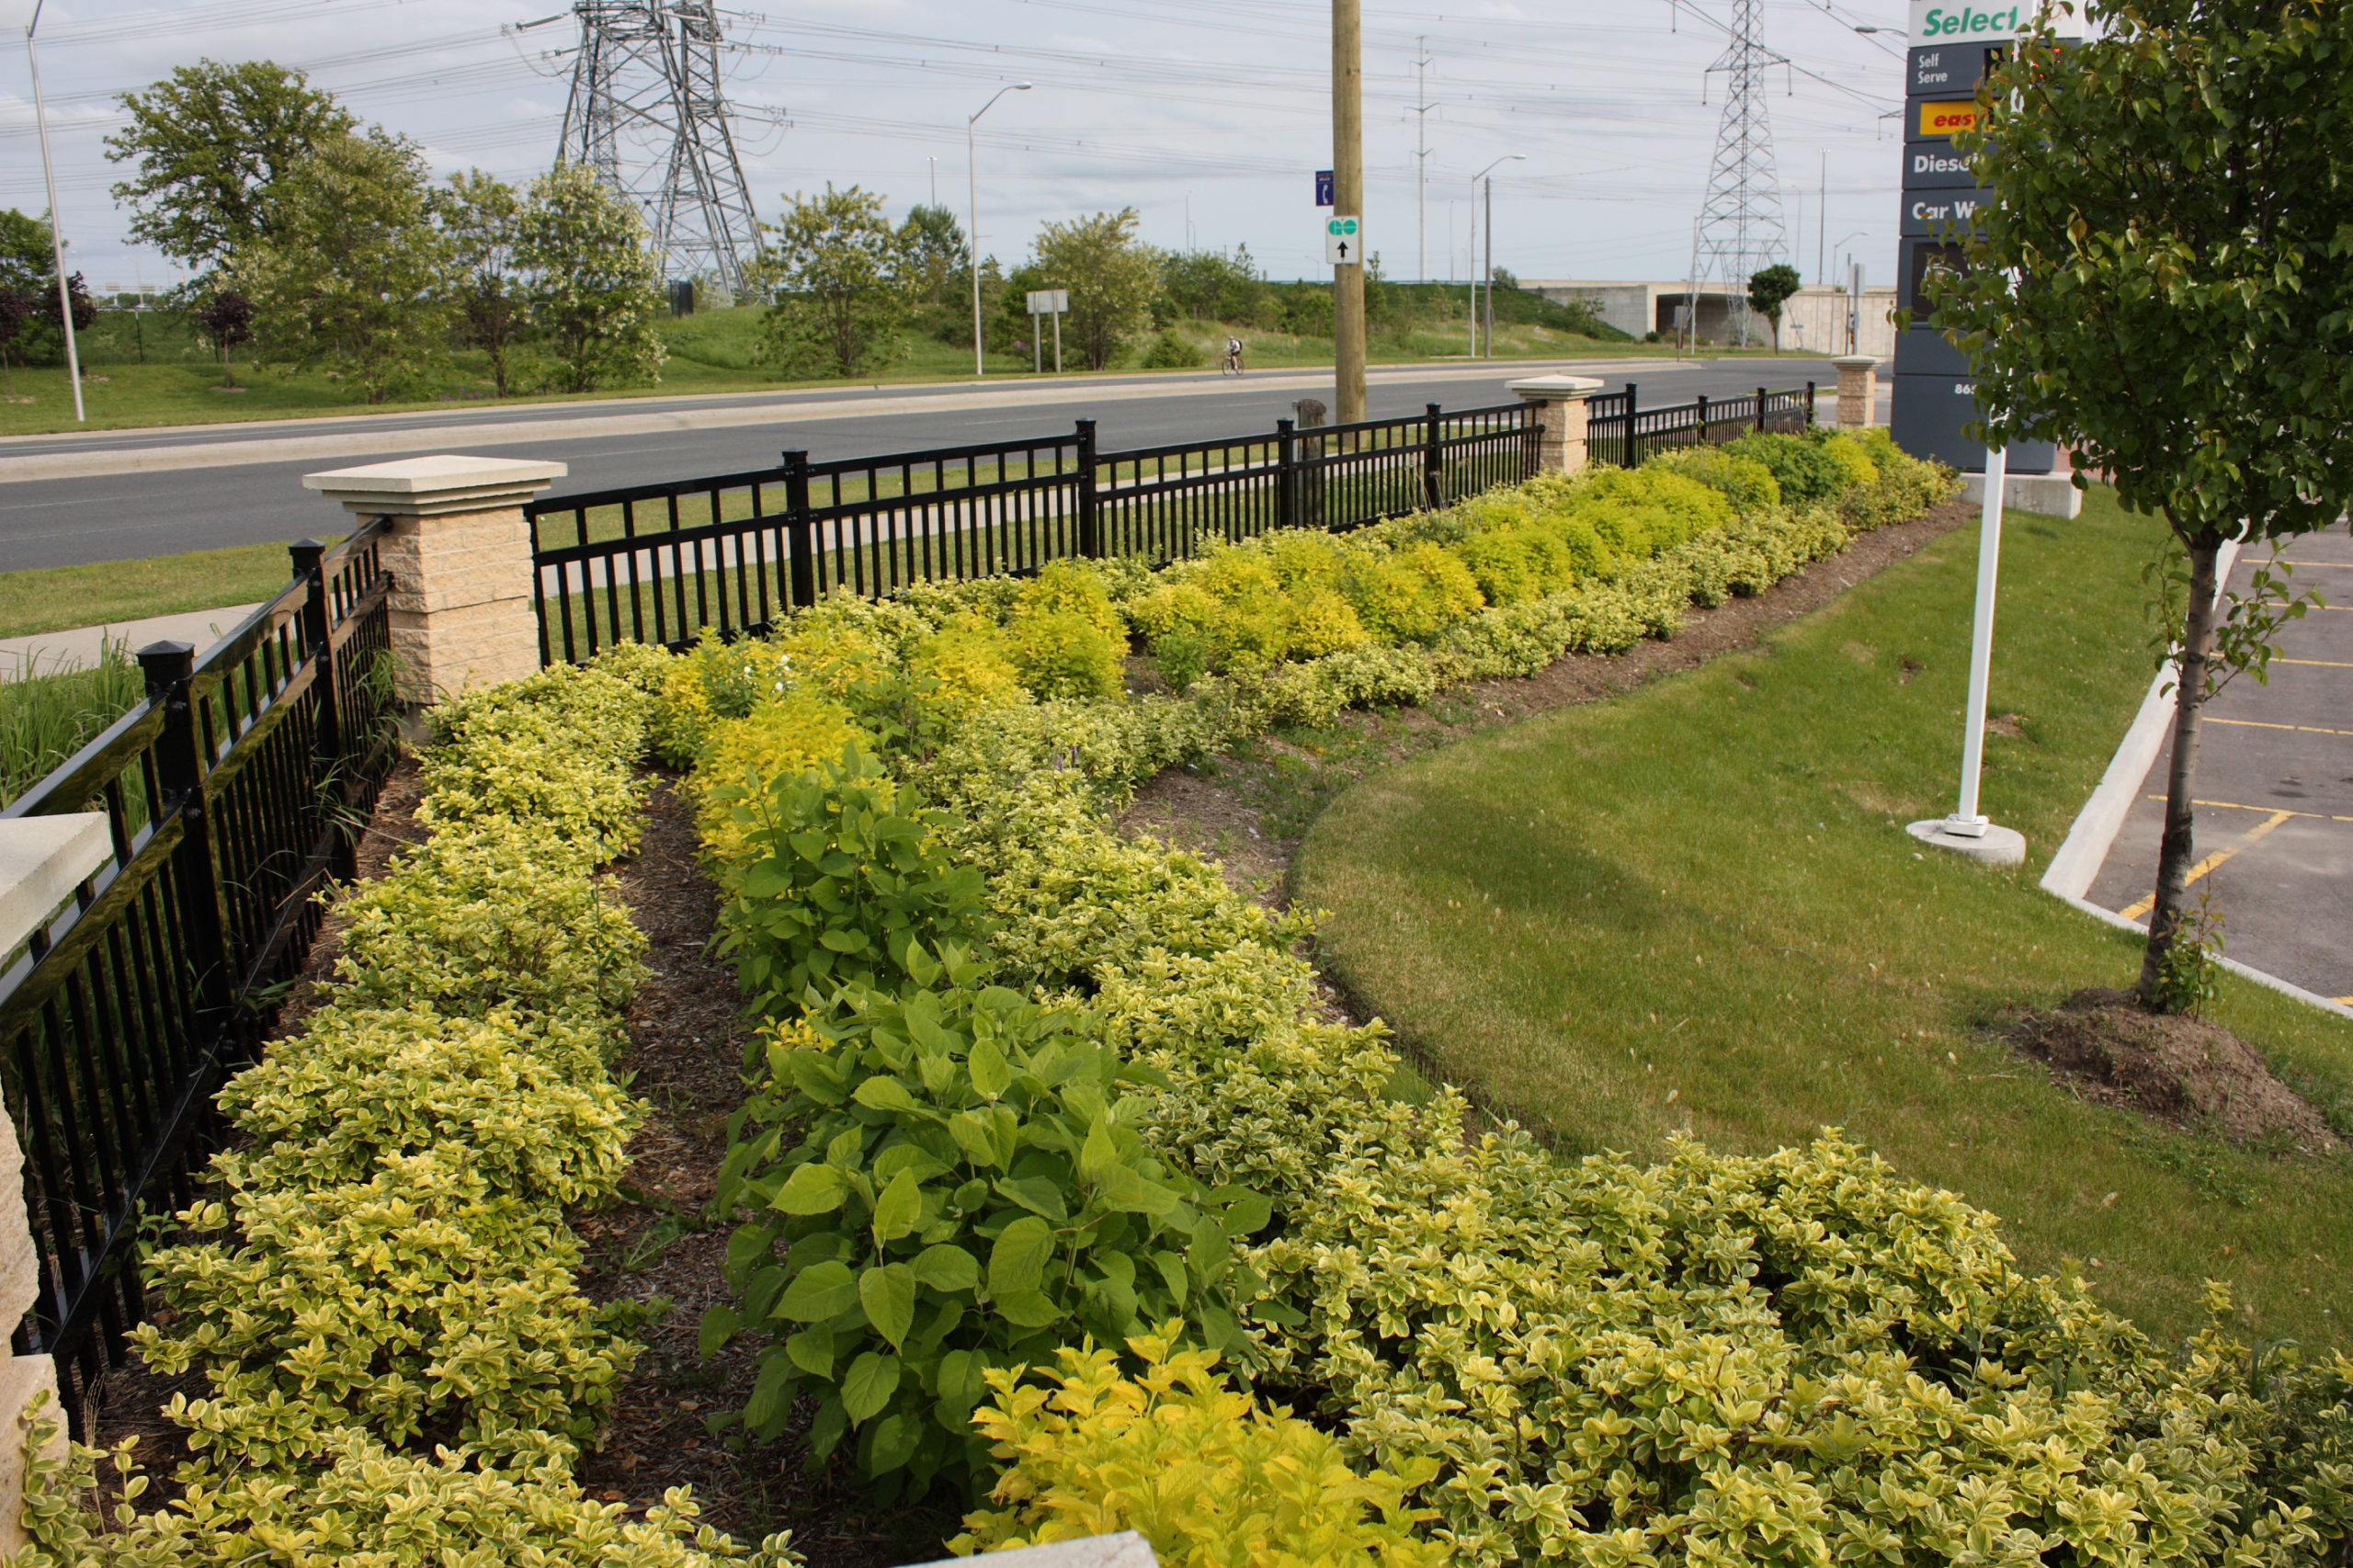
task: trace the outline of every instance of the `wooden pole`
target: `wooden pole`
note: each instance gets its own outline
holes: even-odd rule
[[[1334,210],[1336,215],[1364,217],[1361,130],[1361,49],[1359,0],[1333,0],[1333,56]],[[1360,258],[1335,267],[1336,421],[1343,425],[1366,419],[1365,264]]]

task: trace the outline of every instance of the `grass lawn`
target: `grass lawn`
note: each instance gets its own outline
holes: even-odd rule
[[[2077,1102],[1995,1038],[2006,1012],[2057,1004],[2077,986],[2131,983],[2138,943],[2040,892],[2034,883],[2105,765],[2149,681],[2138,569],[2159,535],[2097,492],[2075,523],[2012,513],[2006,539],[1991,711],[2017,718],[1988,743],[1984,809],[2029,838],[2028,866],[1995,871],[1915,846],[1902,824],[1951,809],[1976,551],[1973,527],[1951,535],[1748,651],[1608,702],[1560,711],[1403,764],[1343,793],[1313,826],[1296,865],[1298,896],[1323,910],[1328,961],[1362,1003],[1492,1107],[1550,1131],[1563,1150],[1657,1152],[1679,1131],[1728,1149],[1762,1152],[1842,1125],[1914,1178],[1956,1190],[2002,1216],[2024,1261],[2040,1270],[2078,1259],[2105,1299],[2163,1333],[2192,1323],[2207,1277],[2232,1281],[2252,1333],[2341,1343],[2353,1269],[2353,1167],[2239,1148]],[[2353,1128],[2353,1026],[2233,978],[2211,1016],[2256,1046],[2279,1074]]]
[[[259,544],[148,558],[0,573],[0,637],[16,637],[143,618],[257,602],[270,597],[291,582],[292,569],[285,544]]]
[[[496,400],[481,355],[460,353],[442,380],[409,399],[369,406],[350,383],[316,369],[295,373],[236,365],[237,392],[221,391],[222,369],[167,324],[158,320],[139,359],[110,312],[100,317],[108,333],[85,359],[86,424],[76,425],[63,368],[15,368],[7,377],[13,396],[0,398],[0,436],[447,408],[455,401],[492,406],[578,400],[553,394]],[[601,391],[585,396],[598,398],[752,392],[839,385],[837,381],[789,381],[766,368],[759,342],[760,310],[711,311],[661,324],[670,352],[658,384]],[[1497,321],[1496,358],[1673,357],[1675,346],[1593,339],[1529,323]],[[1438,362],[1468,356],[1467,330],[1437,319],[1374,332],[1370,353],[1376,363]],[[938,381],[970,377],[971,347],[911,333],[895,362],[858,384]],[[1333,357],[1329,338],[1242,328],[1247,367],[1261,371],[1329,365]],[[1201,369],[1215,367],[1226,328],[1191,322],[1182,331],[1199,351]],[[1029,378],[1031,355],[991,350],[988,362],[993,378]],[[1131,347],[1131,362],[1153,341],[1147,332]],[[1710,348],[1710,357],[1770,352]],[[1084,372],[1065,346],[1070,377]]]

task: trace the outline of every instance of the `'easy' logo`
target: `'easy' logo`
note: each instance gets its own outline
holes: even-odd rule
[[[1978,109],[1974,100],[1922,102],[1918,107],[1918,130],[1920,135],[1946,137],[1974,129],[1977,123]]]

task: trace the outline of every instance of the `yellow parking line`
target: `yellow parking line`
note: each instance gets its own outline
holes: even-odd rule
[[[2193,799],[2192,805],[2200,807],[2245,811],[2268,813],[2278,812],[2291,817],[2301,817],[2317,820],[2353,823],[2353,816],[2292,811],[2280,808],[2199,799]],[[2165,794],[2151,793],[2144,796],[2147,800],[2162,802],[2168,799]]]
[[[2236,846],[2209,856],[2192,867],[2185,878],[2185,886],[2201,879],[2244,849],[2250,846],[2283,823],[2302,813],[2283,810],[2275,812],[2263,823],[2251,829]],[[2136,920],[2148,914],[2154,906],[2156,896],[2153,893],[2120,912],[2125,919]]]
[[[2353,732],[2322,727],[2231,719],[2209,716],[2203,722],[2245,727],[2257,727],[2286,731],[2339,735],[2353,735]]]

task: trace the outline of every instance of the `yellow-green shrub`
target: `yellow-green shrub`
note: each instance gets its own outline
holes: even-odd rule
[[[1342,569],[1343,556],[1340,546],[1326,532],[1301,529],[1286,529],[1266,536],[1265,545],[1268,564],[1284,590],[1292,594],[1334,586]]]
[[[1289,657],[1319,658],[1370,642],[1370,635],[1349,603],[1337,593],[1326,588],[1299,591],[1290,600],[1284,633],[1284,649]]]
[[[1359,1476],[1331,1437],[1280,1408],[1267,1409],[1224,1385],[1211,1351],[1175,1349],[1181,1323],[1126,1341],[1141,1367],[1131,1380],[1108,1348],[1061,1349],[1059,1369],[1040,1369],[1053,1390],[1021,1382],[1019,1369],[987,1373],[996,1402],[975,1412],[973,1420],[1008,1465],[991,1495],[999,1507],[972,1513],[950,1549],[964,1555],[1133,1529],[1144,1536],[1165,1568],[1436,1568],[1448,1560],[1444,1550],[1415,1537],[1413,1527],[1431,1512],[1408,1506],[1406,1494],[1436,1468],[1427,1460],[1397,1475],[1378,1469]]]
[[[1147,593],[1127,602],[1128,618],[1138,633],[1154,642],[1173,633],[1206,634],[1219,617],[1219,603],[1201,587],[1188,582],[1172,581],[1161,583]]]
[[[1704,445],[1671,450],[1648,460],[1643,466],[1680,473],[1722,492],[1737,512],[1747,513],[1779,505],[1783,499],[1778,481],[1768,467],[1754,459],[1738,456],[1719,447]]]
[[[1092,562],[1066,559],[1050,562],[1018,589],[1009,619],[1016,623],[1033,618],[1069,614],[1086,623],[1123,652],[1127,629],[1117,608],[1113,605],[1104,575]]]
[[[950,619],[935,633],[917,643],[906,665],[912,676],[938,683],[928,693],[929,699],[953,717],[987,708],[1025,702],[1030,699],[995,628],[968,611]]]
[[[1868,485],[1875,483],[1879,477],[1877,465],[1870,449],[1850,435],[1842,432],[1829,436],[1821,442],[1823,450],[1847,471],[1849,485]]]
[[[1426,642],[1449,622],[1480,607],[1483,601],[1475,580],[1462,562],[1438,543],[1427,541],[1392,552],[1354,551],[1341,578],[1341,591],[1369,631],[1387,642]]]
[[[1123,631],[1110,632],[1097,619],[1077,611],[1054,610],[1019,615],[1006,624],[1004,634],[1006,650],[1028,689],[1040,698],[1115,698],[1123,690],[1125,643]]]
[[[699,828],[707,856],[718,866],[729,866],[744,857],[741,836],[728,801],[713,798],[712,789],[798,775],[839,756],[846,746],[867,742],[868,735],[841,703],[814,692],[796,691],[756,705],[744,718],[720,722],[710,728],[690,784]]]

